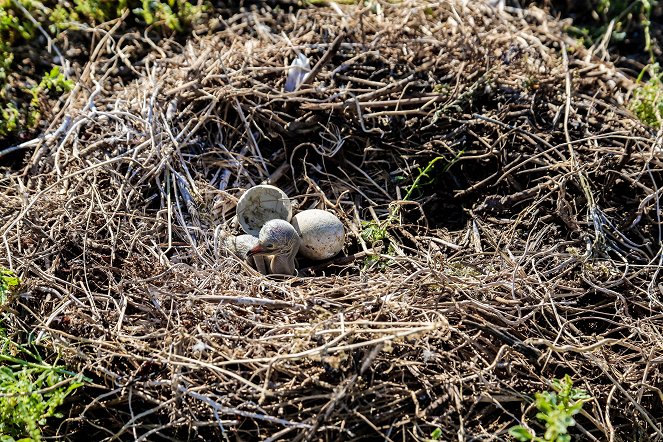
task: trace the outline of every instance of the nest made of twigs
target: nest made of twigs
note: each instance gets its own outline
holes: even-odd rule
[[[251,9],[220,20],[220,31],[134,59],[134,46],[148,43],[105,32],[71,95],[43,137],[20,147],[29,153],[20,167],[5,170],[1,196],[4,261],[22,275],[26,290],[16,301],[12,333],[36,336],[36,345],[52,348],[66,366],[95,380],[69,404],[67,421],[53,433],[65,438],[124,439],[403,440],[426,437],[438,427],[444,440],[502,438],[509,427],[528,417],[529,396],[568,372],[594,399],[585,405],[575,430],[589,440],[661,439],[661,291],[658,278],[662,256],[660,226],[661,138],[638,122],[623,106],[634,84],[626,76],[565,37],[560,24],[536,8],[500,10],[478,3],[412,1],[396,4],[374,1],[365,6],[325,6],[294,10]],[[282,281],[259,276],[218,246],[243,189],[265,181],[281,187],[302,208],[319,207],[336,212],[350,233],[343,257],[322,264],[301,262],[299,276]],[[313,70],[296,91],[283,92],[288,65],[300,52],[310,59]],[[124,66],[129,67],[135,79],[123,81]]]

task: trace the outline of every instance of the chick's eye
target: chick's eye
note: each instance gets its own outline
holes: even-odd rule
[[[271,243],[267,243],[269,244],[265,244],[265,247],[271,249],[275,246]]]

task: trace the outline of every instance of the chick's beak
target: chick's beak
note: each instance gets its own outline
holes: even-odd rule
[[[251,257],[257,255],[263,254],[267,251],[266,250],[262,245],[258,244],[247,252],[247,257]]]

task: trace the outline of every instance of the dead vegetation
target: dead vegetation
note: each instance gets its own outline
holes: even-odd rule
[[[177,45],[154,47],[149,57],[133,58],[148,41],[114,34],[113,24],[98,29],[98,43],[73,92],[44,137],[17,147],[27,153],[22,163],[3,170],[1,215],[3,262],[21,274],[27,289],[12,307],[17,313],[11,331],[60,356],[60,363],[95,380],[68,405],[65,423],[52,431],[66,439],[121,440],[423,440],[440,427],[443,440],[506,439],[506,429],[530,415],[528,397],[567,372],[593,397],[578,419],[577,436],[587,440],[663,440],[661,301],[661,136],[642,126],[622,105],[633,83],[609,64],[565,40],[559,24],[537,9],[500,11],[485,5],[412,1],[395,5],[375,1],[363,6],[328,6],[297,10],[249,10],[221,21],[220,31]],[[346,259],[320,265],[300,261],[301,275],[284,281],[261,277],[217,247],[241,190],[265,180],[281,187],[303,207],[320,206],[339,214],[349,233]],[[313,72],[295,92],[283,92],[286,67],[300,52],[310,58]],[[138,79],[125,85],[117,75],[129,68]],[[378,235],[360,235],[370,225]]]

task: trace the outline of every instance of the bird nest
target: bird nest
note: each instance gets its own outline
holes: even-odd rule
[[[22,161],[3,171],[0,206],[4,261],[23,277],[24,290],[12,303],[11,333],[58,357],[59,363],[91,380],[67,405],[65,422],[52,432],[69,439],[326,440],[408,440],[428,437],[436,428],[441,439],[493,439],[521,421],[531,422],[531,396],[567,373],[592,397],[578,417],[576,431],[589,440],[662,439],[662,318],[660,193],[663,169],[661,138],[638,122],[624,107],[634,83],[605,60],[605,47],[589,52],[564,36],[561,24],[537,9],[501,9],[478,3],[408,1],[397,4],[375,1],[359,6],[330,5],[296,10],[247,9],[218,19],[213,31],[182,43],[164,40],[157,46],[142,37],[121,36],[116,22],[98,28],[90,62],[80,68],[78,83],[42,137],[12,148],[26,153]],[[334,212],[344,223],[348,236],[342,256],[323,262],[298,261],[299,275],[283,280],[259,275],[220,247],[242,190],[263,182],[283,188],[299,209],[315,207]],[[302,55],[312,68],[293,91],[285,88],[290,63]]]

